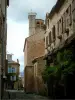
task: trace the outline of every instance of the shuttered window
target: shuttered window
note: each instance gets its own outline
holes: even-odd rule
[[[57,33],[59,36],[59,20],[57,23]]]
[[[63,15],[63,33],[65,33],[66,27],[66,11]]]
[[[52,29],[53,40],[57,39],[56,38],[56,31],[55,33],[56,29],[55,31],[55,24]]]
[[[8,73],[12,73],[12,68],[10,67],[8,67]]]
[[[49,29],[49,19],[47,20],[48,26]]]
[[[63,16],[61,19],[61,24],[62,30],[61,31],[63,34]]]
[[[69,25],[69,9],[67,7],[66,14],[66,29]]]
[[[48,47],[48,35],[46,38],[46,47]]]
[[[51,39],[51,30],[49,33],[49,43],[50,45],[52,40]]]
[[[74,11],[75,9],[75,0],[73,0],[72,3],[72,11]]]
[[[71,8],[71,4],[69,7],[69,25],[73,24],[72,23],[72,17]]]

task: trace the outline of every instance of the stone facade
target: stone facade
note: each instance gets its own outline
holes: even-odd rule
[[[65,41],[71,37],[73,37],[74,33],[74,30],[73,32],[75,25],[74,27],[75,23],[73,20],[74,18],[75,20],[74,16],[75,18],[74,14],[75,10],[74,13],[73,10],[75,8],[75,7],[72,2],[75,1],[75,0],[66,0],[60,1],[58,0],[56,4],[51,11],[51,12],[46,14],[46,27],[47,25],[45,36],[45,52],[46,56],[49,52],[51,52],[59,47],[61,47],[64,43]],[[74,8],[73,8],[72,10],[72,7],[74,7]]]
[[[9,0],[0,0],[0,69],[1,71],[0,71],[1,73],[0,73],[0,79],[2,80],[0,82],[2,82],[2,84],[0,83],[0,85],[2,87],[2,93],[3,93],[3,88],[4,88],[4,81],[3,81],[3,78],[5,78],[6,75],[5,70],[6,70],[6,65],[5,65],[5,62],[6,62],[6,45],[7,45],[7,42],[6,42],[7,41],[7,6],[9,6]],[[2,86],[1,85],[2,85]],[[0,88],[1,89],[1,88]],[[0,96],[1,97],[1,96]]]
[[[34,70],[33,63],[32,64],[33,59],[42,55],[44,55],[45,51],[45,47],[44,38],[45,29],[44,20],[40,19],[34,19],[37,17],[35,16],[36,14],[31,12],[31,14],[30,12],[28,16],[29,20],[29,37],[25,39],[24,50],[24,68],[25,66],[24,71],[25,74],[23,75],[25,76],[24,81],[24,87],[27,93],[28,92],[33,92],[34,90],[34,84],[32,87],[32,85],[34,82],[34,72],[33,74]],[[33,21],[32,19],[33,17]]]
[[[44,57],[45,56],[40,56],[36,58],[32,61],[34,66],[34,91],[37,93],[41,93],[39,94],[46,95],[43,93],[47,92],[47,89],[43,81],[42,76],[42,72],[44,71],[46,62],[45,61],[44,59],[43,61]]]

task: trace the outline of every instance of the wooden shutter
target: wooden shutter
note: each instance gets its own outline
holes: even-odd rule
[[[57,23],[57,33],[59,36],[59,20]]]
[[[46,38],[46,47],[48,47],[48,35]]]
[[[74,11],[75,9],[75,0],[73,0],[72,3],[72,11]]]
[[[72,23],[72,17],[71,8],[71,4],[69,7],[69,25],[73,24]]]
[[[51,44],[51,30],[49,33],[49,44]]]
[[[55,28],[55,24],[52,29],[53,39],[54,41],[56,39]]]
[[[67,8],[66,13],[66,29],[69,25],[69,8]]]
[[[63,15],[63,33],[65,33],[66,27],[66,11]]]
[[[61,19],[61,24],[62,30],[61,31],[63,34],[63,16]]]

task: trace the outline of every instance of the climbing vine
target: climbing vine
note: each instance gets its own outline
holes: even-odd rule
[[[75,57],[73,48],[69,48],[71,49],[65,49],[61,51],[58,51],[56,55],[55,54],[54,58],[53,62],[54,60],[54,65],[52,66],[46,66],[46,67],[43,73],[42,72],[42,77],[45,83],[47,83],[49,79],[50,80],[52,80],[48,83],[50,86],[51,81],[53,85],[53,86],[57,84],[59,85],[59,83],[64,84],[63,80],[66,79],[64,78],[70,74],[72,74],[73,75],[75,71],[75,60],[74,62]]]

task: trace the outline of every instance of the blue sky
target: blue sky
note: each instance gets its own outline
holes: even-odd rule
[[[14,54],[13,56],[13,60],[15,60],[16,62],[17,58],[18,58],[20,62],[20,71],[23,71],[24,67],[24,55],[23,51],[24,43],[25,38],[29,36],[29,27],[28,18],[28,14],[31,10],[32,8],[32,11],[37,13],[37,16],[36,17],[41,19],[45,19],[45,17],[46,13],[51,11],[52,8],[55,4],[57,0],[9,0],[10,2],[10,4],[7,10],[7,25],[8,23],[7,32],[7,52]]]

